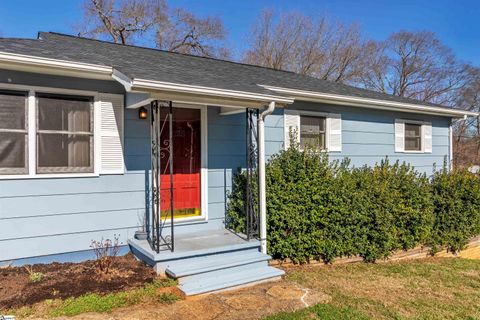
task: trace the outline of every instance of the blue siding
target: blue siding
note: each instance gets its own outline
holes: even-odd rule
[[[122,175],[102,175],[98,177],[43,179],[0,180],[0,261],[38,257],[36,261],[62,261],[79,257],[92,257],[88,251],[91,240],[110,238],[117,234],[123,244],[133,235],[145,211],[150,162],[149,122],[138,119],[136,110],[125,110],[125,155],[126,173]],[[373,164],[386,156],[394,160],[409,161],[418,169],[430,173],[434,162],[441,165],[449,150],[448,139],[449,119],[444,118],[404,114],[355,108],[296,102],[293,108],[341,113],[343,129],[343,148],[341,153],[331,153],[333,160],[349,156],[354,165]],[[176,232],[181,233],[201,229],[222,227],[225,216],[226,196],[232,187],[232,177],[238,168],[245,167],[245,114],[221,116],[217,107],[208,107],[208,222],[193,222],[176,227]],[[395,154],[394,149],[393,120],[398,117],[433,121],[433,154]],[[0,70],[0,82],[115,93],[123,93],[123,89],[114,81],[83,80],[73,78],[31,74]],[[277,109],[266,121],[266,153],[268,157],[282,149],[284,136],[283,123],[283,109]],[[79,254],[62,255],[70,252]]]
[[[419,171],[431,176],[435,164],[438,168],[443,166],[444,160],[449,158],[449,132],[450,118],[438,117],[425,115],[384,111],[372,109],[320,104],[305,102],[295,102],[289,109],[316,111],[325,112],[340,113],[342,118],[342,152],[330,152],[330,159],[340,160],[349,157],[353,166],[373,165],[387,157],[392,161],[408,162]],[[424,120],[432,123],[432,153],[417,154],[401,153],[396,153],[394,143],[394,119]]]
[[[127,239],[132,236],[140,223],[146,207],[146,189],[149,184],[150,170],[149,121],[139,120],[135,110],[125,110],[125,155],[126,173],[122,175],[103,175],[96,177],[40,179],[0,180],[0,247],[0,261],[44,256],[45,261],[55,260],[58,254],[70,252],[83,252],[90,249],[91,240],[98,240],[102,238],[112,238],[114,234],[120,235],[120,241],[125,245]],[[115,93],[123,93],[123,89],[116,83],[112,81],[83,80],[74,78],[50,76],[0,70],[0,81],[18,84]],[[220,228],[225,207],[217,205],[223,202],[222,197],[225,193],[223,189],[219,192],[212,191],[211,219],[209,223],[201,222],[185,224],[177,228],[177,234],[201,228]],[[217,168],[234,168],[236,165],[216,167],[209,176],[215,175]],[[214,176],[209,179],[214,183],[213,187],[221,185]],[[221,179],[232,179],[227,173]]]

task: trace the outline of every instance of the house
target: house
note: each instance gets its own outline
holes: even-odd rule
[[[132,46],[126,46],[54,33],[40,32],[37,39],[0,39],[0,231],[0,262],[19,264],[58,261],[76,261],[91,258],[90,241],[118,236],[124,247],[161,272],[180,279],[180,285],[186,294],[196,294],[276,278],[282,275],[281,271],[267,265],[264,169],[268,157],[289,146],[289,131],[297,130],[300,144],[315,143],[334,159],[350,158],[353,165],[372,165],[385,157],[410,163],[418,170],[431,175],[434,165],[452,164],[452,121],[477,114],[324,81],[288,72],[214,59],[191,56]],[[227,192],[231,189],[232,173],[241,167],[251,172],[259,165],[259,209],[249,202],[247,235],[235,235],[224,228]],[[139,228],[146,230],[147,234],[137,233]]]

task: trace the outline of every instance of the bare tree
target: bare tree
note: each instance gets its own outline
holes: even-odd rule
[[[118,1],[112,0],[86,0],[84,4],[84,21],[81,34],[95,38],[104,38],[111,39],[114,43],[127,44],[134,43],[149,32],[158,23],[165,19],[166,3],[162,0],[122,0]]]
[[[157,25],[156,36],[156,43],[159,48],[170,51],[205,56],[225,57],[227,51],[222,45],[222,40],[225,40],[226,32],[222,22],[219,18],[215,17],[198,18],[191,13],[183,9],[175,9],[170,19],[165,19]]]
[[[169,51],[207,56],[224,56],[228,53],[222,44],[226,34],[223,24],[218,18],[214,17],[199,18],[184,9],[170,8],[164,0],[84,0],[84,17],[80,29],[81,35],[110,40],[116,43],[125,44],[139,44],[156,47]]]
[[[253,28],[249,39],[250,47],[243,56],[243,62],[279,69],[287,70],[302,74],[310,75],[321,79],[339,82],[349,82],[359,77],[362,70],[360,66],[363,46],[361,33],[357,25],[346,25],[339,22],[331,22],[325,16],[316,19],[296,13],[281,14],[277,19],[272,11],[263,11]]]
[[[473,164],[480,164],[480,123],[478,117],[471,117],[464,121],[457,121],[454,125],[454,163],[458,166],[469,166]],[[457,107],[469,111],[480,112],[480,68],[469,67],[468,72],[470,81],[460,90],[456,104]]]
[[[455,92],[459,90],[465,85],[468,78],[467,66],[459,62],[451,50],[440,42],[432,32],[420,32],[414,33],[405,31],[401,31],[392,34],[386,41],[377,42],[371,41],[366,45],[364,53],[365,60],[364,64],[365,70],[361,79],[362,84],[367,88],[399,96],[448,105],[452,105],[456,99]]]

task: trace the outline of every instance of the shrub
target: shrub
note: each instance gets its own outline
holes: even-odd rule
[[[95,265],[98,273],[108,274],[110,271],[120,250],[121,243],[119,241],[119,236],[114,235],[114,239],[101,239],[100,241],[92,240],[90,246],[93,250],[96,257]]]
[[[288,258],[295,262],[302,263],[314,258],[330,262],[337,257],[359,255],[366,261],[372,261],[389,256],[392,252],[402,249],[406,250],[442,237],[438,223],[443,224],[438,217],[438,209],[433,207],[440,201],[438,191],[433,192],[438,179],[431,183],[425,174],[418,173],[411,166],[397,162],[392,164],[386,159],[373,167],[351,168],[348,158],[342,162],[329,160],[327,155],[308,148],[302,152],[296,144],[292,147],[273,156],[266,166],[268,252],[276,258],[283,259]],[[245,174],[240,172],[234,176],[233,190],[230,195],[227,209],[228,225],[236,231],[243,231],[245,222]],[[470,202],[480,197],[480,193],[472,187],[471,177],[470,184],[458,185],[457,188],[469,188],[470,192],[462,191],[463,196]],[[471,213],[465,220],[473,222],[473,212],[478,213],[478,208],[468,204]],[[465,233],[464,241],[470,236],[479,232],[478,221],[476,227]],[[439,245],[451,245],[453,239]]]
[[[432,237],[429,242],[433,252],[437,251],[443,247],[452,252],[456,252],[464,248],[470,238],[480,234],[480,177],[465,170],[455,170],[448,172],[445,168],[435,173],[432,181],[433,191],[433,197],[435,212],[435,219]]]
[[[356,188],[349,191],[352,198],[351,212],[358,216],[360,225],[354,239],[358,245],[356,253],[363,257],[365,261],[374,261],[379,258],[387,258],[392,252],[402,249],[406,250],[426,241],[430,237],[433,220],[433,208],[429,182],[426,175],[417,173],[411,166],[397,162],[391,165],[387,159],[372,168],[366,167],[351,170]]]

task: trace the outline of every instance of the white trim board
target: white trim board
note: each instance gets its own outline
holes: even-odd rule
[[[197,216],[180,218],[174,218],[174,223],[192,222],[201,221],[208,221],[208,130],[208,106],[196,104],[178,103],[173,102],[173,108],[181,108],[200,109],[201,113],[201,173],[201,216]],[[170,220],[167,220],[165,224],[170,226]]]
[[[416,113],[446,116],[457,118],[465,118],[469,116],[478,116],[479,113],[455,109],[451,109],[421,105],[374,99],[349,96],[332,94],[310,91],[263,85],[261,86],[265,88],[276,92],[285,94],[296,100],[316,102],[335,104],[356,107],[361,107],[374,109],[387,110],[402,112]]]
[[[49,58],[5,52],[0,52],[0,67],[9,70],[15,70],[38,73],[63,75],[67,76],[80,77],[99,79],[112,79],[113,68],[109,66],[79,62],[75,62],[66,60]]]
[[[274,101],[280,103],[284,103],[288,104],[293,103],[293,99],[281,96],[253,93],[249,92],[232,90],[209,87],[190,85],[176,83],[157,81],[142,79],[133,79],[132,84],[132,89],[137,90],[159,90],[195,94],[210,95],[219,97],[232,98],[268,102]]]

